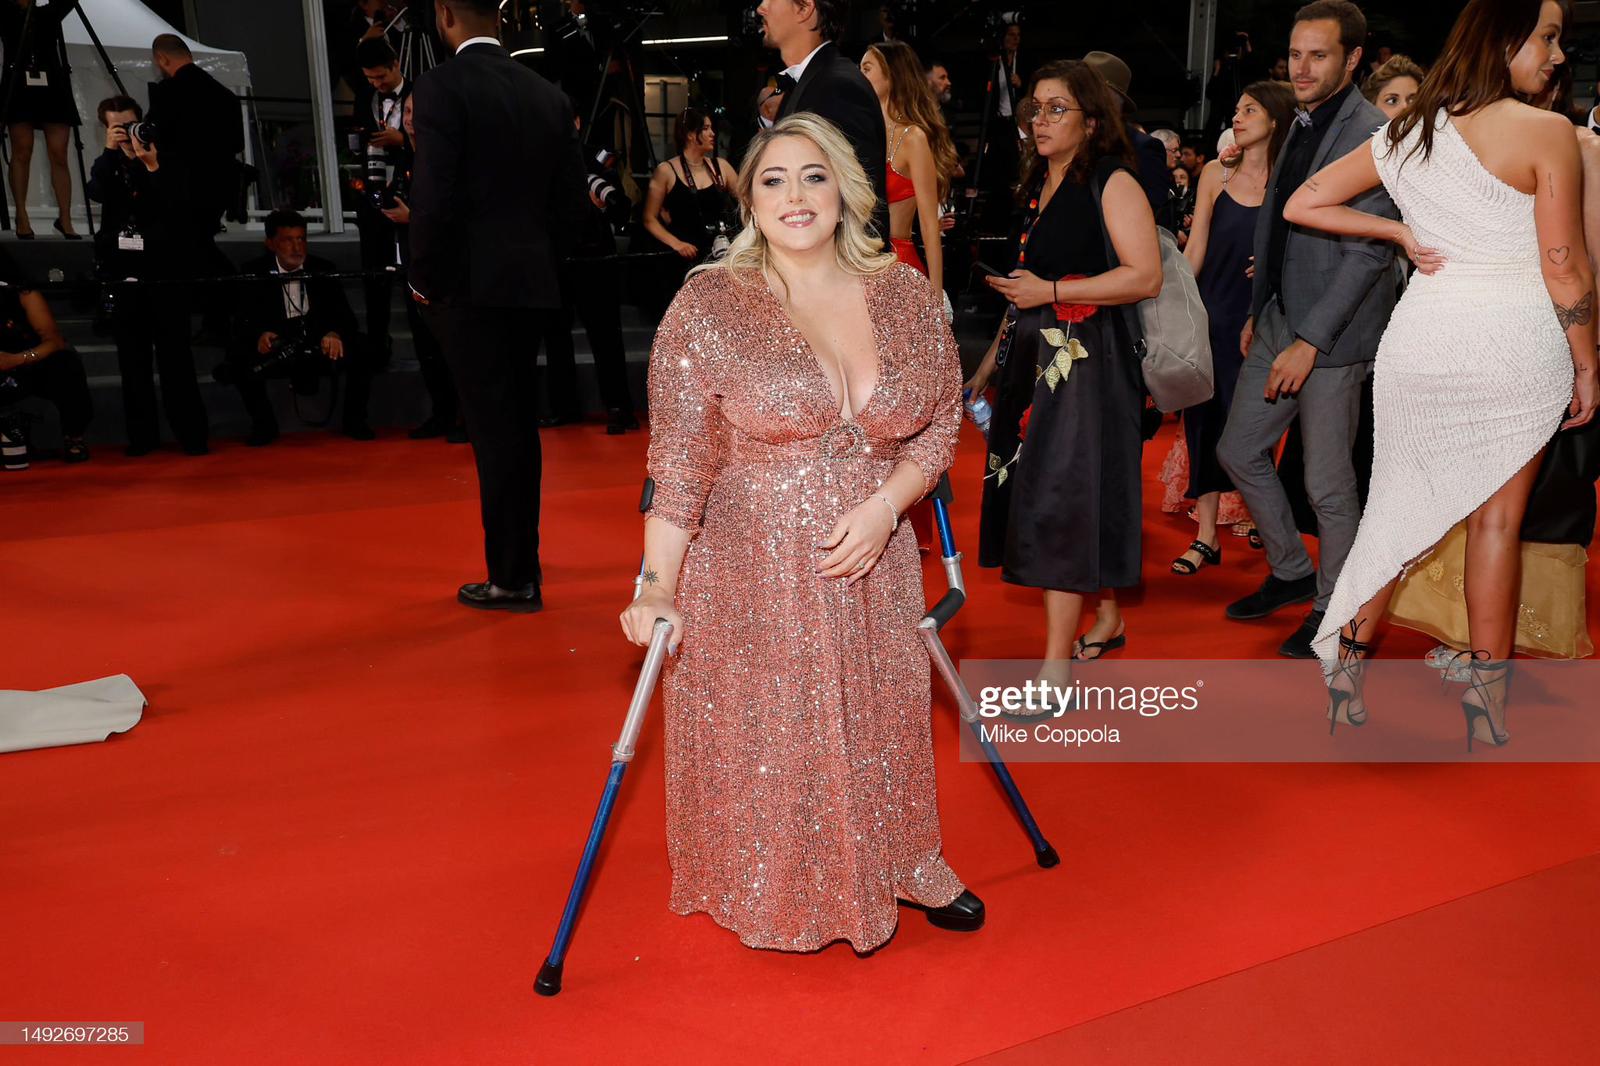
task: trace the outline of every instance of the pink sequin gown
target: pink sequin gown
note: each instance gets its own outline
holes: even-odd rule
[[[843,939],[864,952],[889,939],[897,923],[896,897],[942,907],[964,888],[942,856],[930,730],[930,666],[914,628],[925,612],[922,572],[913,529],[902,521],[874,569],[853,586],[815,575],[816,549],[840,515],[871,497],[900,459],[916,462],[930,491],[951,462],[960,425],[960,370],[956,346],[925,276],[898,263],[864,282],[880,362],[877,384],[855,419],[846,421],[814,354],[762,280],[715,269],[690,279],[661,321],[651,356],[649,472],[657,484],[651,514],[693,533],[676,591],[685,636],[664,677],[668,848],[673,874],[670,907],[680,915],[704,910],[751,947],[806,951]]]

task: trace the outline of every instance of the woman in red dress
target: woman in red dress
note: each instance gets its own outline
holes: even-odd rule
[[[927,275],[935,291],[943,292],[943,262],[939,210],[958,164],[950,134],[914,50],[900,41],[882,41],[867,49],[860,68],[876,92],[884,113],[887,139],[886,197],[889,203],[890,239],[897,258]],[[913,222],[920,228],[926,259],[919,255],[912,238]]]

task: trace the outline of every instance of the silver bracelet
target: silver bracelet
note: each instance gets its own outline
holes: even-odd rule
[[[889,509],[893,518],[894,524],[891,531],[897,530],[900,515],[892,503],[888,498],[881,494],[875,494],[875,498],[882,500]]]

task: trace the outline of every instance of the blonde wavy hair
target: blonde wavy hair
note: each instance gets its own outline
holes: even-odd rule
[[[841,219],[834,240],[838,264],[848,273],[865,276],[888,270],[898,262],[895,254],[885,251],[883,240],[871,222],[878,198],[849,141],[833,124],[814,114],[802,112],[786,117],[768,129],[761,131],[749,145],[738,171],[734,189],[739,205],[742,227],[722,260],[698,265],[689,272],[691,276],[709,270],[726,269],[747,284],[750,275],[774,274],[783,286],[787,300],[788,284],[772,260],[767,239],[756,226],[751,204],[758,166],[767,149],[780,138],[801,137],[811,141],[821,152],[841,192]]]

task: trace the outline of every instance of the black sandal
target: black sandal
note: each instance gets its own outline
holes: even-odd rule
[[[1105,654],[1125,647],[1126,643],[1125,631],[1105,641],[1089,642],[1080,637],[1075,642],[1073,659],[1077,661],[1097,661]],[[1084,654],[1091,650],[1095,650],[1093,655]]]
[[[63,458],[66,463],[80,463],[86,461],[91,457],[83,437],[71,438],[64,438]]]
[[[1253,526],[1247,535],[1247,541],[1250,547],[1257,550],[1264,550],[1264,543],[1257,528]]]
[[[1202,541],[1196,540],[1186,550],[1194,552],[1202,558],[1198,566],[1182,555],[1174,560],[1171,565],[1171,572],[1186,576],[1196,574],[1204,565],[1219,565],[1222,560],[1221,546],[1213,548]]]

